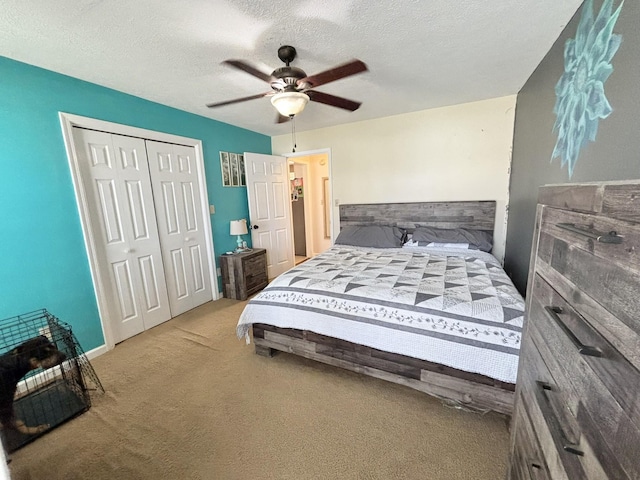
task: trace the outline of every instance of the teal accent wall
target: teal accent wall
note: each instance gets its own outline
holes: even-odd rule
[[[216,260],[219,265],[219,255],[235,247],[235,237],[229,236],[229,220],[248,217],[248,205],[245,187],[223,187],[218,151],[271,153],[270,137],[152,102],[107,88],[5,58],[0,56],[0,230],[0,319],[44,308],[71,325],[82,347],[88,351],[104,343],[75,197],[58,114],[64,112],[202,140],[209,202],[217,208],[211,218]]]

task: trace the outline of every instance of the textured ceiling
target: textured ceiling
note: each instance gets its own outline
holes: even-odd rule
[[[210,110],[204,104],[270,91],[270,87],[259,79],[220,64],[224,59],[245,59],[269,72],[283,65],[277,57],[278,46],[289,43],[298,49],[298,58],[291,64],[314,74],[355,58],[365,61],[370,71],[317,88],[321,91],[363,102],[359,110],[351,112],[312,102],[296,119],[296,129],[300,131],[517,93],[575,12],[583,0],[305,0],[171,0],[2,0],[0,20],[0,55],[59,72],[177,108],[269,135],[288,134],[291,125],[274,123],[275,112],[267,97]]]

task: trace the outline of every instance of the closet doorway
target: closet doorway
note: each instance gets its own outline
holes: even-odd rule
[[[61,113],[61,121],[100,315],[107,348],[111,348],[117,343],[213,299],[213,293],[218,291],[215,265],[201,145],[200,141]]]

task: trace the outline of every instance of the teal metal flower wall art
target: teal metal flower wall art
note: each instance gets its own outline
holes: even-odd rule
[[[585,0],[575,39],[566,40],[564,54],[564,72],[555,87],[556,97],[554,112],[557,116],[553,129],[557,133],[558,137],[551,159],[561,158],[561,167],[567,166],[570,179],[581,149],[590,141],[595,141],[600,119],[605,119],[611,114],[612,108],[605,95],[604,84],[614,70],[611,62],[621,43],[622,37],[612,32],[624,2],[613,12],[613,0],[604,0],[598,15],[594,19],[593,0]]]

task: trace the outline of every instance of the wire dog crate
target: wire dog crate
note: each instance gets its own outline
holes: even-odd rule
[[[12,452],[32,441],[52,429],[88,410],[91,405],[90,392],[104,393],[103,388],[95,372],[69,326],[47,311],[44,309],[0,320],[0,397],[0,421],[2,425],[2,440],[6,452]]]

